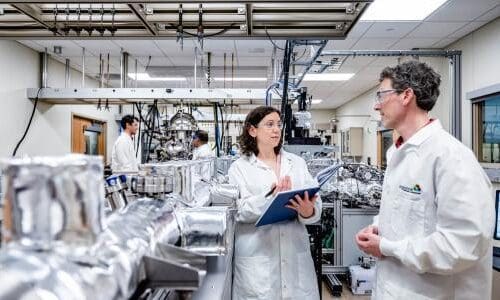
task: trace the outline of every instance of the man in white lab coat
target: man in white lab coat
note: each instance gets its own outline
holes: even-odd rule
[[[355,238],[359,248],[366,253],[378,257],[376,277],[372,299],[490,299],[492,275],[492,235],[494,223],[494,208],[490,182],[471,151],[442,128],[439,120],[430,119],[428,113],[434,105],[439,95],[440,76],[424,63],[410,61],[394,67],[387,67],[381,73],[375,108],[380,114],[384,127],[396,129],[400,137],[387,153],[387,167],[379,216],[372,225],[360,231]]]
[[[138,164],[134,150],[133,136],[135,135],[138,129],[139,125],[139,119],[131,115],[127,115],[122,118],[121,123],[122,132],[116,141],[113,147],[112,152],[112,157],[111,166],[113,173],[126,172],[138,172]]]
[[[215,156],[213,151],[208,143],[208,133],[202,130],[198,130],[194,133],[193,137],[192,144],[194,148],[193,152],[193,156],[192,159],[194,160],[198,159],[214,157]]]

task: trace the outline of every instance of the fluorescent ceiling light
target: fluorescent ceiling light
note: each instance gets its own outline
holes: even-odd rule
[[[137,73],[137,81],[186,81],[186,78],[184,77],[149,77],[151,76],[147,73]],[[134,80],[135,80],[136,76],[136,74],[134,73],[128,73],[128,77]]]
[[[320,99],[312,99],[311,102],[311,104],[318,104],[322,102],[324,100]]]
[[[375,0],[368,8],[366,12],[362,15],[361,20],[378,21],[419,21],[423,20],[448,0]]]
[[[317,74],[311,73],[313,74],[306,74],[304,77],[303,81],[346,81],[353,77],[356,74],[352,73],[321,73]],[[298,74],[299,77],[302,74]]]
[[[224,81],[224,80],[229,82],[232,81],[267,81],[267,78],[263,77],[239,77],[229,78],[229,77],[224,79],[224,77],[214,77],[213,80],[216,81]]]

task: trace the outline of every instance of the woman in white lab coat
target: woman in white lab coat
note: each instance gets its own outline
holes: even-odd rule
[[[274,187],[274,193],[287,190],[318,185],[308,171],[305,161],[296,155],[281,150],[281,126],[280,112],[272,107],[261,106],[253,110],[247,115],[240,141],[242,157],[233,163],[229,171],[230,182],[237,185],[240,191],[240,198],[237,202],[237,227],[235,235],[235,246],[233,284],[233,299],[263,299],[267,300],[280,299],[319,299],[319,292],[305,224],[311,224],[319,221],[321,214],[321,201],[317,196],[291,199],[289,207],[297,211],[299,215],[296,219],[259,227],[255,227],[255,223],[261,215],[267,202],[266,194]]]

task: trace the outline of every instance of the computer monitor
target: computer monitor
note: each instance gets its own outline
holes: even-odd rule
[[[495,205],[495,217],[496,215],[495,224],[494,239],[496,240],[500,240],[500,190],[497,190],[496,192]]]

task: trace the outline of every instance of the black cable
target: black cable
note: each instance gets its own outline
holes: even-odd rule
[[[213,37],[224,33],[231,29],[233,29],[231,28],[237,24],[235,23],[231,23],[229,26],[217,32],[210,34],[204,34],[203,38],[212,37]],[[180,31],[184,34],[194,37],[198,37],[198,34],[194,34],[184,30]],[[174,23],[168,23],[168,24],[171,28],[169,29],[177,29],[177,28]]]
[[[224,127],[224,119],[222,107],[220,104],[217,104],[218,107],[221,115],[220,117],[221,121],[221,135],[219,144],[220,146],[218,147],[224,151],[223,146],[223,140],[225,132]]]
[[[137,159],[138,154],[139,146],[140,148],[141,131],[141,123],[139,123],[138,130],[138,132],[136,136],[137,140],[136,147],[136,151],[135,155]],[[135,118],[135,107],[133,104],[134,116]],[[142,157],[141,160],[142,162]]]
[[[42,89],[43,88],[39,88],[36,95],[34,104],[33,105],[33,109],[27,126],[21,138],[16,145],[12,154],[13,158],[16,155],[18,150],[20,146],[24,140],[29,130],[32,123],[33,118],[36,111],[37,106],[39,98],[39,94]]]
[[[270,35],[268,34],[267,27],[265,27],[265,31],[266,35],[272,44],[278,49],[284,51],[285,49],[278,46],[277,45],[272,39]]]

